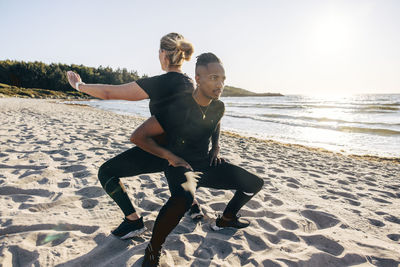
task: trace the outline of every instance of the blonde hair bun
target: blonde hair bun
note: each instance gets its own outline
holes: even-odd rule
[[[165,50],[167,58],[171,66],[181,66],[184,60],[189,61],[191,57],[194,52],[194,48],[191,42],[187,40],[180,34],[172,32],[166,35],[161,38],[160,43],[160,49]]]
[[[193,44],[186,40],[187,39],[182,39],[177,42],[177,48],[181,51],[183,52],[183,56],[186,61],[188,61],[190,60],[193,53],[194,53],[194,49]]]

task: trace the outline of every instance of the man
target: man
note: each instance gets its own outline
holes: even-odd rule
[[[218,217],[212,229],[216,230],[226,227],[243,228],[249,225],[248,221],[241,219],[237,216],[238,211],[262,188],[263,180],[251,173],[239,167],[218,159],[218,166],[210,166],[208,156],[208,148],[210,139],[215,130],[219,128],[220,120],[224,113],[224,104],[218,99],[222,92],[225,79],[225,72],[220,60],[213,53],[206,53],[199,56],[196,63],[196,79],[197,87],[194,92],[178,99],[162,111],[157,113],[142,124],[131,136],[131,141],[144,150],[168,161],[170,165],[164,169],[171,193],[171,197],[161,209],[155,223],[151,240],[145,251],[143,266],[158,266],[162,245],[169,233],[173,230],[185,213],[190,207],[194,197],[195,188],[200,186],[221,189],[227,189],[236,190],[235,194],[228,204],[222,216]],[[165,132],[169,143],[166,147],[161,147],[152,138]]]

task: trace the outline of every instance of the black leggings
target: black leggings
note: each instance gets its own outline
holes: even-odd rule
[[[264,182],[261,178],[239,167],[229,163],[223,163],[217,166],[210,167],[208,159],[203,161],[195,163],[190,163],[195,171],[203,172],[198,181],[197,187],[206,187],[218,189],[223,189],[236,190],[234,195],[227,205],[223,214],[228,217],[236,216],[237,212],[257,193],[261,190]],[[165,205],[161,209],[157,217],[153,230],[153,234],[150,242],[155,249],[159,249],[164,242],[169,233],[173,230],[190,207],[194,197],[191,192],[184,189],[181,185],[187,181],[185,174],[189,170],[182,167],[177,167],[167,166],[165,172],[166,177],[168,181],[171,196]]]
[[[160,172],[164,170],[168,162],[137,147],[134,147],[105,162],[99,169],[98,178],[103,188],[107,193],[118,205],[126,216],[136,211],[131,202],[126,192],[124,187],[120,181],[120,178],[124,177],[140,175],[140,174]]]

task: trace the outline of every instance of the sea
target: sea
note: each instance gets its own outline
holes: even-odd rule
[[[362,95],[342,96],[321,96],[291,95],[268,97],[220,97],[225,104],[226,110],[221,123],[221,130],[233,132],[244,136],[277,141],[284,143],[305,145],[309,147],[320,148],[345,154],[365,155],[400,158],[400,94],[366,94]],[[87,101],[79,101],[79,103],[121,114],[128,114],[146,117],[150,116],[147,100],[135,102],[119,100],[91,100]]]

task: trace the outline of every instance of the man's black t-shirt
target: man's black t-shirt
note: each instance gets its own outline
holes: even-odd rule
[[[183,93],[188,92],[192,93],[194,89],[194,85],[193,81],[190,77],[185,74],[180,73],[176,72],[169,72],[164,74],[147,78],[143,78],[136,81],[137,84],[148,94],[150,101],[149,106],[151,115],[153,115],[158,112],[158,108],[169,105],[175,98]]]
[[[210,139],[222,117],[225,109],[223,101],[213,100],[208,107],[202,107],[197,104],[191,93],[186,93],[181,96],[168,105],[159,110],[155,115],[156,118],[164,130],[167,134],[167,148],[173,153],[189,162],[194,161],[202,160],[208,157],[208,151]],[[205,115],[204,120],[202,115]]]

